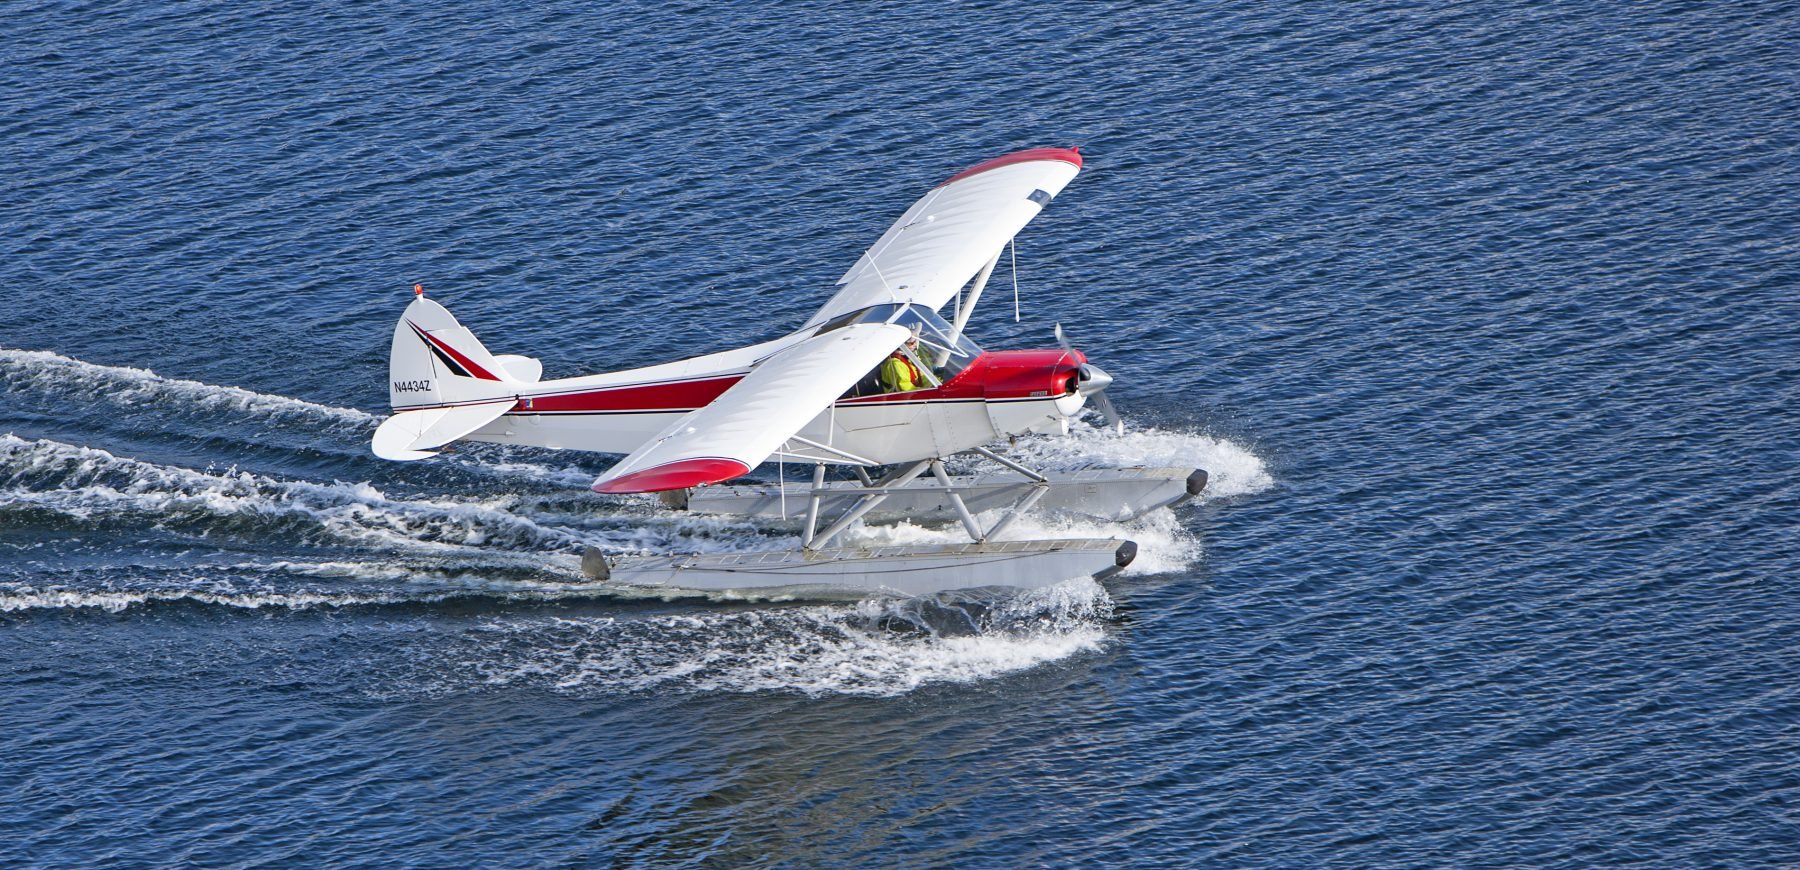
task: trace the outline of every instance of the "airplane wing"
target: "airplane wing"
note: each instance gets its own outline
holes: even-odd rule
[[[821,333],[769,356],[710,404],[686,414],[599,477],[591,488],[602,493],[655,492],[729,480],[742,475],[774,453],[787,439],[808,424],[911,335],[908,328],[893,324],[872,323],[853,325]]]
[[[838,282],[839,291],[808,322],[808,326],[872,305],[891,302],[915,302],[935,310],[943,306],[1073,179],[1083,160],[1075,149],[1042,148],[1016,152],[972,167],[939,185],[905,212]]]

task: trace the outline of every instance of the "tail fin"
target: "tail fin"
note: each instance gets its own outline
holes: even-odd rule
[[[420,295],[413,300],[395,327],[390,353],[390,405],[397,411],[489,400],[511,394],[518,379],[511,377],[505,366],[442,306]]]
[[[408,307],[394,330],[390,353],[390,403],[396,413],[378,428],[371,447],[379,457],[398,460],[421,459],[434,454],[429,450],[458,439],[504,415],[514,404],[519,386],[537,379],[540,368],[535,361],[524,357],[495,357],[441,305],[418,295]]]

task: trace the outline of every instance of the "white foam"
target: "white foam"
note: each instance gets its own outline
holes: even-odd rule
[[[677,513],[655,516],[633,517],[628,525],[609,534],[609,545],[618,548],[618,552],[643,555],[666,554],[672,552],[697,553],[739,552],[798,546],[791,529],[764,524],[750,518]]]
[[[299,417],[309,421],[366,426],[376,418],[360,410],[327,406],[288,397],[260,393],[236,387],[211,385],[199,382],[165,377],[146,369],[92,364],[46,351],[31,351],[0,348],[0,381],[12,389],[30,389],[77,397],[84,403],[98,400],[129,408],[177,403],[202,410],[237,412],[270,417]]]
[[[502,596],[525,594],[564,597],[609,592],[609,586],[587,580],[581,572],[579,557],[565,553],[497,551],[471,554],[458,554],[451,562],[388,558],[372,560],[279,561],[266,564],[249,564],[234,566],[243,569],[279,571],[308,577],[350,580],[378,584],[406,583],[418,589],[478,592]],[[548,579],[528,579],[521,574],[540,575]],[[495,572],[508,572],[511,576],[495,577]]]
[[[228,607],[250,609],[272,608],[299,609],[406,603],[443,600],[457,593],[447,592],[431,596],[397,594],[354,594],[311,592],[225,592],[200,589],[128,590],[87,590],[58,587],[36,588],[28,586],[13,586],[0,591],[0,612],[13,612],[38,609],[98,609],[116,613],[146,604],[188,601]]]
[[[919,601],[870,600],[853,604],[658,616],[636,620],[600,617],[494,623],[477,636],[469,665],[491,684],[540,683],[565,692],[672,689],[711,692],[793,691],[806,694],[899,695],[928,685],[975,683],[1102,648],[1111,602],[1099,585],[1085,579],[984,604],[978,631],[893,630],[891,624],[919,625]]]
[[[531,462],[513,461],[492,462],[464,456],[459,458],[469,467],[482,473],[498,477],[536,481],[553,485],[585,490],[590,486],[597,476],[596,472],[569,465],[558,468]]]
[[[867,600],[850,604],[729,611],[704,610],[639,618],[524,615],[488,619],[462,638],[460,648],[430,650],[433,661],[449,661],[456,675],[443,690],[462,691],[469,671],[492,685],[531,684],[574,693],[658,690],[729,692],[792,691],[806,694],[899,695],[928,685],[976,683],[1104,648],[1111,601],[1097,583],[1084,580],[992,600],[946,596],[928,601]],[[171,588],[94,590],[0,582],[0,612],[91,609],[119,613],[147,605],[188,603],[247,610],[295,610],[428,604],[475,596],[540,602],[605,594],[599,588],[563,584],[482,581],[473,571],[462,583],[454,576],[419,583],[417,569],[343,562],[246,566],[310,574],[405,582],[393,591],[245,588],[197,577]]]
[[[100,449],[0,434],[0,505],[41,509],[84,521],[115,517],[142,517],[146,523],[230,521],[249,517],[283,525],[281,535],[317,528],[319,540],[389,552],[455,553],[464,560],[486,565],[501,557],[540,562],[593,545],[615,554],[665,554],[671,552],[730,552],[791,547],[791,534],[738,518],[608,511],[597,499],[593,513],[537,512],[525,505],[519,495],[500,494],[476,498],[431,497],[393,498],[368,482],[316,482],[285,480],[233,469],[205,472],[122,457]]]
[[[364,561],[285,561],[224,565],[202,570],[213,574],[165,580],[160,588],[71,588],[63,585],[37,586],[26,583],[0,583],[0,612],[40,609],[99,609],[115,612],[153,603],[188,602],[247,609],[274,608],[300,610],[313,608],[434,603],[457,598],[490,598],[514,601],[546,601],[576,598],[609,597],[609,588],[581,577],[578,558],[564,554],[499,553],[474,558],[458,557],[451,563],[391,559]],[[277,589],[264,582],[249,589],[215,575],[219,570],[263,575],[270,572],[331,580],[352,580],[371,589]],[[496,570],[533,572],[547,579],[491,576]]]
[[[1029,466],[1058,470],[1092,467],[1124,467],[1133,466],[1199,468],[1208,471],[1208,486],[1201,498],[1217,498],[1257,493],[1272,487],[1273,481],[1261,459],[1235,442],[1200,434],[1141,427],[1128,428],[1122,436],[1109,427],[1096,427],[1077,421],[1068,436],[1022,438],[1008,454]]]
[[[368,483],[286,481],[242,471],[203,472],[118,457],[106,451],[48,440],[30,441],[5,433],[0,438],[0,501],[48,510],[78,519],[121,514],[145,514],[158,517],[198,514],[220,517],[258,517],[301,521],[340,542],[389,549],[453,550],[485,546],[578,547],[584,539],[567,529],[542,525],[505,509],[515,500],[508,495],[475,502],[443,499],[392,499]]]
[[[1160,509],[1130,522],[1120,523],[1069,515],[1025,514],[1004,530],[997,540],[1008,541],[1070,538],[1131,540],[1138,545],[1138,555],[1124,573],[1134,575],[1165,573],[1183,570],[1198,560],[1202,553],[1200,542],[1186,530],[1173,512]],[[902,521],[855,527],[844,534],[842,540],[846,546],[888,546],[968,543],[968,536],[960,525],[926,527]],[[990,527],[1000,515],[999,510],[978,515],[975,519],[985,527]]]

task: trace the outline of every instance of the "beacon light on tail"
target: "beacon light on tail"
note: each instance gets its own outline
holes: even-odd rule
[[[1062,432],[1093,398],[1111,424],[1122,425],[1103,392],[1112,379],[1057,334],[1061,350],[984,351],[963,333],[968,317],[1007,243],[1075,177],[1083,161],[1075,149],[1043,148],[1009,154],[954,175],[911,206],[839,280],[836,293],[797,330],[769,342],[627,371],[543,380],[541,363],[531,357],[493,353],[420,287],[394,330],[389,377],[393,415],[375,432],[374,453],[393,460],[422,460],[457,439],[624,455],[592,485],[600,493],[675,492],[670,504],[722,504],[720,499],[693,499],[696,489],[740,478],[767,460],[813,465],[813,484],[788,495],[805,515],[799,552],[758,555],[754,571],[730,567],[743,554],[670,560],[620,560],[591,555],[583,564],[612,582],[690,589],[744,588],[917,594],[972,585],[1039,586],[1082,574],[1109,576],[1136,548],[1091,541],[997,542],[996,538],[1019,514],[1044,501],[1114,519],[1190,498],[1194,469],[1132,469],[1082,478],[1040,474],[987,448],[1016,435]],[[881,553],[829,548],[839,534],[883,505],[926,504],[963,524],[973,543],[959,547],[886,548]],[[996,464],[1012,481],[949,476],[941,460],[962,453]],[[984,526],[962,496],[976,493],[1000,515]],[[756,490],[736,487],[740,512],[763,513]],[[827,484],[826,466],[851,467],[858,480]],[[937,313],[955,299],[953,323]]]

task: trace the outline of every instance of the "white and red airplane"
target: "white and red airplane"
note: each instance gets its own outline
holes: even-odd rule
[[[390,361],[390,400],[395,413],[378,428],[371,445],[378,456],[395,460],[419,460],[457,439],[626,455],[593,483],[599,493],[683,491],[734,480],[769,460],[815,464],[814,487],[796,497],[811,500],[803,540],[810,562],[839,531],[909,485],[928,469],[939,479],[928,498],[955,508],[977,546],[987,544],[1005,523],[1043,496],[1051,480],[987,450],[984,445],[1027,433],[1064,432],[1091,397],[1116,425],[1117,418],[1102,392],[1112,379],[1066,343],[1058,350],[983,351],[964,335],[964,327],[1006,244],[1074,178],[1083,162],[1075,149],[1043,148],[1010,153],[953,175],[911,206],[839,280],[837,293],[798,330],[769,342],[650,367],[543,381],[541,363],[529,357],[491,353],[443,307],[418,291],[394,330]],[[940,460],[973,450],[1024,476],[1027,502],[984,531],[960,495],[980,496],[979,487],[947,478]],[[908,392],[884,392],[874,373],[894,354],[903,355],[923,382]],[[821,504],[829,495],[848,505],[844,517],[825,533],[814,533]],[[825,464],[855,466],[863,481],[833,490],[823,482]],[[1165,478],[1159,496],[1127,495],[1135,506],[1173,501]],[[860,468],[899,465],[882,481],[869,480]],[[1187,468],[1180,473],[1175,490],[1198,492]],[[950,321],[936,313],[955,299]]]

